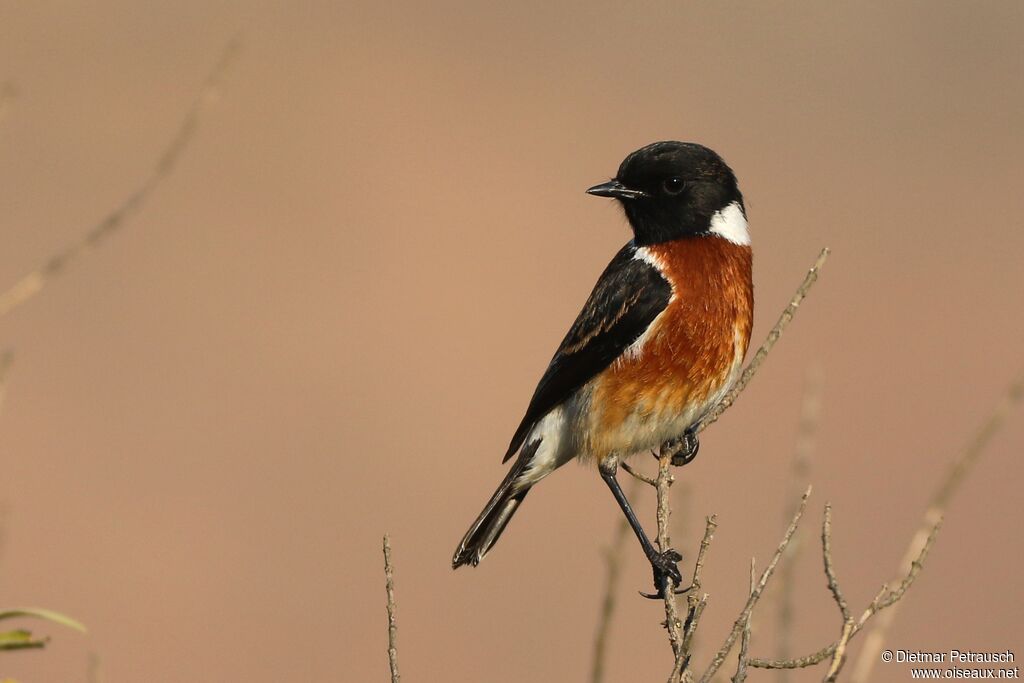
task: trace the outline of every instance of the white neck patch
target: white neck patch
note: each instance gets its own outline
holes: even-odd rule
[[[710,232],[738,245],[749,246],[751,242],[746,219],[738,202],[733,202],[723,209],[717,212],[711,217],[710,226]]]

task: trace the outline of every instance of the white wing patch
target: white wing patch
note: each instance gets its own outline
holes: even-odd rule
[[[713,215],[710,222],[710,232],[738,245],[749,246],[751,241],[747,223],[743,211],[738,202],[733,202]]]
[[[535,484],[576,455],[572,446],[574,442],[573,431],[581,404],[587,400],[583,392],[579,392],[564,403],[556,407],[546,414],[529,433],[523,444],[528,444],[541,438],[539,447],[513,486],[513,490],[518,492]]]

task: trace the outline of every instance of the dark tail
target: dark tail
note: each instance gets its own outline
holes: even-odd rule
[[[453,569],[466,564],[476,566],[490,549],[495,544],[511,518],[529,491],[529,487],[514,487],[515,481],[520,476],[540,445],[541,439],[525,445],[518,458],[483,510],[464,536],[453,556],[452,565]]]

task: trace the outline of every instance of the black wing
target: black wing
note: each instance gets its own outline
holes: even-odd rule
[[[607,367],[644,332],[657,315],[667,306],[671,296],[671,286],[655,267],[645,261],[634,258],[637,249],[630,242],[619,251],[600,277],[583,309],[557,350],[535,391],[525,415],[512,440],[503,461],[507,461],[519,448],[534,425],[550,411],[564,401],[575,391]]]

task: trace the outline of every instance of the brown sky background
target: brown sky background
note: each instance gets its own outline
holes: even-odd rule
[[[760,342],[822,245],[834,250],[822,279],[754,383],[724,419],[703,435],[701,456],[678,475],[692,493],[680,511],[677,547],[692,559],[704,515],[715,511],[721,523],[707,568],[702,666],[742,606],[750,555],[764,565],[781,536],[803,377],[813,363],[825,371],[824,406],[797,582],[796,648],[810,651],[839,635],[814,540],[825,501],[834,503],[836,561],[848,598],[859,610],[891,576],[945,467],[1024,363],[1024,132],[1024,3],[1014,2],[815,3],[400,2],[9,3],[0,6],[0,79],[16,82],[20,95],[0,125],[0,288],[5,288],[103,217],[145,178],[230,36],[243,31],[245,47],[178,168],[125,229],[0,323],[0,346],[17,350],[0,423],[0,497],[7,511],[0,560],[0,604],[51,606],[86,622],[88,635],[25,621],[54,639],[46,650],[3,655],[0,672],[23,682],[84,681],[90,651],[99,654],[102,681],[383,681],[388,677],[380,535],[394,536],[402,671],[406,681],[585,681],[604,574],[601,554],[620,512],[594,472],[569,465],[539,487],[480,569],[450,571],[451,550],[504,473],[499,459],[543,368],[603,267],[629,233],[617,208],[582,191],[612,175],[624,154],[655,139],[697,140],[719,151],[739,174],[755,239],[756,330]],[[1023,650],[1020,496],[1024,419],[1017,411],[953,504],[928,566],[904,603],[887,645],[893,649]],[[634,596],[651,578],[638,547],[630,545],[610,660],[609,681],[663,680],[670,665],[660,606]],[[774,653],[774,599],[769,595],[756,618],[752,653]],[[907,681],[905,664],[877,667],[875,681]],[[642,519],[653,528],[653,500],[639,501]]]

